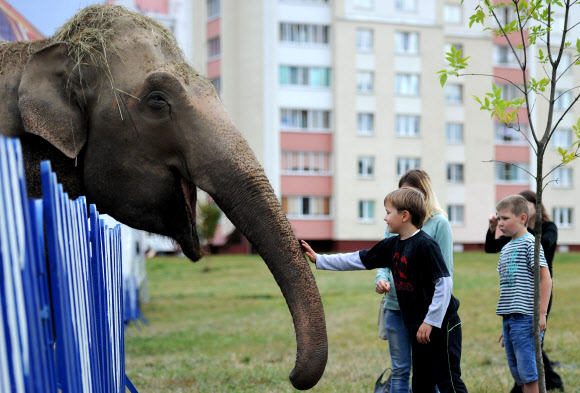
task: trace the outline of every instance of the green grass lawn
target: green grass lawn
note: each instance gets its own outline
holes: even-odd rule
[[[280,291],[266,266],[258,256],[210,256],[195,264],[183,258],[154,258],[147,261],[151,302],[142,306],[142,310],[151,325],[140,329],[131,326],[126,334],[126,372],[141,393],[154,392],[294,392],[287,376],[294,364],[296,346],[291,317]],[[372,392],[377,378],[384,369],[390,366],[387,341],[378,339],[377,314],[381,297],[374,292],[375,271],[353,272],[313,271],[324,303],[329,341],[329,358],[325,373],[313,392]],[[459,313],[463,323],[463,379],[471,393],[509,393],[512,383],[503,349],[497,343],[502,321],[494,314],[498,293],[497,255],[478,253],[454,254],[454,294],[461,302]],[[580,336],[577,332],[580,320],[580,254],[556,254],[554,285],[554,301],[548,325],[545,348],[550,358],[566,365],[555,369],[563,378],[567,392],[580,392]]]

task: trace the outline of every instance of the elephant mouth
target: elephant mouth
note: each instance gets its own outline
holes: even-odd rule
[[[188,216],[190,223],[195,224],[196,220],[196,209],[194,208],[196,205],[197,195],[196,190],[196,186],[192,183],[182,178],[181,183],[184,199],[186,203],[186,208]]]
[[[201,259],[201,251],[196,226],[196,214],[197,192],[196,185],[183,178],[181,180],[181,186],[185,203],[185,208],[188,219],[189,227],[188,239],[185,239],[179,242],[184,253],[187,257],[194,261]]]

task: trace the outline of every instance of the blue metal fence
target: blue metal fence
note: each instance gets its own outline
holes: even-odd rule
[[[124,299],[121,258],[121,239],[119,226],[109,229],[100,219],[95,206],[91,205],[89,219],[84,196],[72,201],[63,190],[47,161],[41,164],[43,200],[35,200],[27,198],[22,152],[18,140],[0,137],[0,392],[30,393],[124,392],[126,384],[132,392],[137,392],[125,375],[124,336]]]

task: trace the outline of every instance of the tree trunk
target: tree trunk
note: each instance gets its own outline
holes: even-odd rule
[[[534,317],[533,321],[534,337],[536,361],[538,377],[539,393],[546,393],[545,376],[542,353],[542,342],[540,328],[540,253],[542,230],[542,213],[543,175],[543,157],[544,151],[543,146],[538,146],[536,184],[536,202],[535,227],[534,262]]]

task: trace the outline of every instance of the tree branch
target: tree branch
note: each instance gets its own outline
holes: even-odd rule
[[[560,117],[556,123],[556,125],[554,126],[549,134],[549,138],[551,138],[558,126],[565,116],[571,109],[574,105],[580,98],[580,94],[576,96],[576,97],[574,100]],[[567,90],[569,91],[573,89],[575,89],[574,88]],[[577,88],[579,87],[574,87]]]
[[[506,39],[514,55],[514,56],[518,62],[518,64],[522,69],[522,64],[508,36],[505,32],[500,22],[495,13],[492,9],[490,9],[491,5],[489,1],[490,0],[485,0],[485,3],[491,11],[492,14],[503,35]]]
[[[565,70],[557,77],[556,82],[570,69],[570,67],[576,63],[580,57],[580,55],[576,55],[578,56],[575,56],[575,60],[569,64]]]
[[[519,85],[516,84],[510,80],[504,77],[497,76],[492,74],[474,73],[465,73],[463,74],[459,74],[456,76],[484,76],[491,77],[506,81],[508,82],[515,87],[523,94],[525,94],[524,90],[521,89]]]
[[[580,24],[580,22],[577,23],[573,25],[573,26],[566,30],[566,33],[570,32],[570,31]]]
[[[553,172],[557,169],[563,167],[564,165],[563,163],[559,163],[559,164],[550,170],[546,175],[542,177],[542,181],[543,181]],[[554,180],[550,180],[545,186],[551,182],[556,181]]]
[[[515,164],[514,163],[497,160],[491,159],[493,160],[481,161],[485,163],[488,162],[497,162],[509,165],[511,165],[522,170],[527,173],[534,179],[536,179],[537,178],[533,175],[527,170]]]

